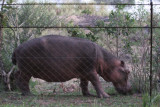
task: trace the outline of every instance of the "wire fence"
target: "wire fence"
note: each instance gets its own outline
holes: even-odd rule
[[[132,82],[136,76],[142,77],[137,81],[131,83],[138,84],[139,91],[142,87],[146,87],[149,91],[151,97],[152,96],[153,82],[157,80],[157,75],[152,71],[154,70],[158,71],[158,67],[153,67],[153,59],[157,59],[157,66],[159,59],[158,54],[155,58],[155,52],[153,56],[153,51],[156,47],[152,45],[155,44],[155,36],[153,36],[153,31],[160,28],[157,24],[153,23],[154,19],[153,6],[159,6],[160,4],[153,4],[151,0],[151,4],[118,4],[96,3],[36,3],[14,4],[0,4],[6,6],[12,6],[18,8],[28,9],[24,6],[30,6],[34,9],[37,8],[33,6],[38,6],[45,7],[48,12],[56,5],[65,6],[96,6],[96,5],[100,6],[104,5],[105,6],[111,5],[116,6],[118,5],[123,6],[150,6],[150,14],[148,19],[145,25],[144,24],[131,25],[131,26],[120,24],[110,25],[106,22],[100,18],[100,20],[105,22],[97,26],[97,23],[92,25],[85,25],[81,26],[72,24],[67,24],[61,21],[65,19],[64,17],[52,17],[48,14],[41,14],[41,10],[38,14],[41,15],[36,19],[40,19],[37,22],[32,23],[33,17],[28,21],[27,17],[21,17],[29,13],[22,13],[21,9],[17,11],[13,9],[12,14],[8,13],[9,24],[1,26],[1,28],[4,28],[3,47],[3,51],[2,55],[7,56],[12,59],[13,64],[18,64],[18,69],[15,75],[15,78],[17,81],[18,86],[23,94],[27,94],[30,92],[29,85],[29,81],[32,76],[50,82],[63,82],[69,80],[73,78],[80,78],[80,80],[73,80],[79,82],[82,90],[83,95],[90,95],[88,88],[88,82],[90,81],[94,87],[99,97],[108,97],[108,93],[105,93],[103,89],[105,85],[101,85],[99,78],[97,75],[98,73],[104,80],[112,82],[118,92],[123,93],[130,91],[130,86],[131,85],[127,84],[128,73],[129,71],[124,66],[128,64],[130,66],[129,70],[132,71],[140,70],[135,74],[132,73]],[[59,86],[64,91],[74,90],[76,86],[72,84],[71,87],[64,88],[64,83]],[[51,33],[61,34],[64,29],[72,37],[64,37],[67,35],[61,36],[51,35]],[[139,34],[143,36],[137,36],[132,33],[126,34],[122,32],[128,33],[130,29],[136,29]],[[116,77],[112,72],[119,74],[123,74],[124,77],[122,83],[117,83],[117,81],[121,81],[120,76],[116,78]],[[140,45],[135,46],[126,48],[128,43],[136,42],[137,44],[139,39]],[[108,49],[113,54],[121,59],[125,60],[125,65],[124,62],[118,59],[109,53],[104,48]],[[38,36],[45,32],[51,36],[46,36],[42,37]],[[7,42],[12,47],[4,46]],[[141,59],[139,58],[143,58],[137,64],[136,60]],[[19,22],[24,19],[23,18],[27,20],[22,23]],[[6,63],[8,63],[6,58],[2,60]],[[44,23],[39,23],[40,20],[44,20]],[[103,35],[99,34],[99,36],[96,32],[103,33]],[[17,17],[20,12],[22,15],[22,16]],[[87,35],[85,34],[89,29],[90,31]],[[80,38],[86,38],[92,41],[86,40]],[[11,66],[11,64],[7,64],[3,66]],[[122,69],[119,71],[112,68]],[[32,14],[36,16],[34,10]],[[93,34],[97,34],[97,37],[93,36]],[[144,83],[141,81],[147,79]],[[27,40],[29,40],[28,42],[22,43]],[[41,18],[46,15],[48,17]],[[10,34],[13,36],[5,36]],[[93,22],[99,21],[98,19]],[[77,34],[83,35],[82,37]],[[12,28],[12,31],[8,30]],[[14,50],[15,47],[19,47]],[[129,50],[133,50],[130,53]],[[61,22],[60,24],[56,22]],[[81,31],[82,29],[86,31]],[[76,34],[78,36],[75,38]],[[121,85],[125,83],[126,85]],[[77,29],[81,29],[80,31]],[[58,33],[55,31],[59,31]],[[108,34],[109,36],[105,36]],[[128,36],[121,36],[126,35]],[[122,55],[125,54],[126,56]]]

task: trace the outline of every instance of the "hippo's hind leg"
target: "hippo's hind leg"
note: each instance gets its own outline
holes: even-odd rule
[[[80,82],[80,88],[81,86],[83,96],[95,96],[91,94],[90,93],[88,89],[88,85],[89,81],[86,79],[82,79],[81,77]]]
[[[32,76],[28,74],[20,71],[18,71],[15,73],[16,83],[18,87],[22,93],[22,95],[31,95],[29,87],[29,81],[31,77]]]
[[[98,97],[101,98],[106,98],[110,97],[103,89],[99,80],[99,78],[96,71],[93,71],[89,73],[89,77],[88,78],[91,82],[95,89]]]

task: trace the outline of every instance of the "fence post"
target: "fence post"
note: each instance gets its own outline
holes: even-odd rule
[[[153,35],[153,22],[152,24],[153,20],[153,4],[152,0],[150,0],[150,13],[151,11],[150,16],[150,31],[151,29],[150,34],[150,101],[151,103],[152,93],[152,49]]]

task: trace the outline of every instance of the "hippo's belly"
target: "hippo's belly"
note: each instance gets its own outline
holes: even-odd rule
[[[32,58],[26,58],[19,60],[21,63],[19,67],[23,72],[27,72],[31,74],[33,77],[42,79],[48,82],[64,82],[69,80],[73,78],[79,78],[83,76],[83,77],[88,74],[86,73],[89,72],[92,68],[93,70],[93,63],[92,59],[86,58],[75,58],[63,57],[59,58],[55,57],[51,57],[41,58],[36,57]],[[30,69],[25,69],[28,68]],[[25,63],[26,62],[28,63]]]

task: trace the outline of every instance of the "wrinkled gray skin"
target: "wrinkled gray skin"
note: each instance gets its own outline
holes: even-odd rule
[[[112,82],[116,89],[119,93],[126,94],[131,91],[131,86],[129,85],[128,78],[129,71],[125,67],[125,62],[121,61],[108,52],[107,51],[91,41],[79,38],[59,36],[57,35],[49,35],[38,38],[30,40],[20,45],[13,53],[12,60],[13,64],[17,65],[19,70],[15,74],[17,84],[21,91],[23,96],[24,95],[30,94],[29,81],[31,77],[38,78],[42,79],[48,82],[64,82],[69,80],[73,78],[79,78],[81,82],[80,83],[81,88],[83,96],[89,96],[91,95],[88,90],[88,82],[90,81],[94,87],[96,91],[98,97],[103,98],[110,97],[103,89],[98,76],[99,74],[105,81]]]

